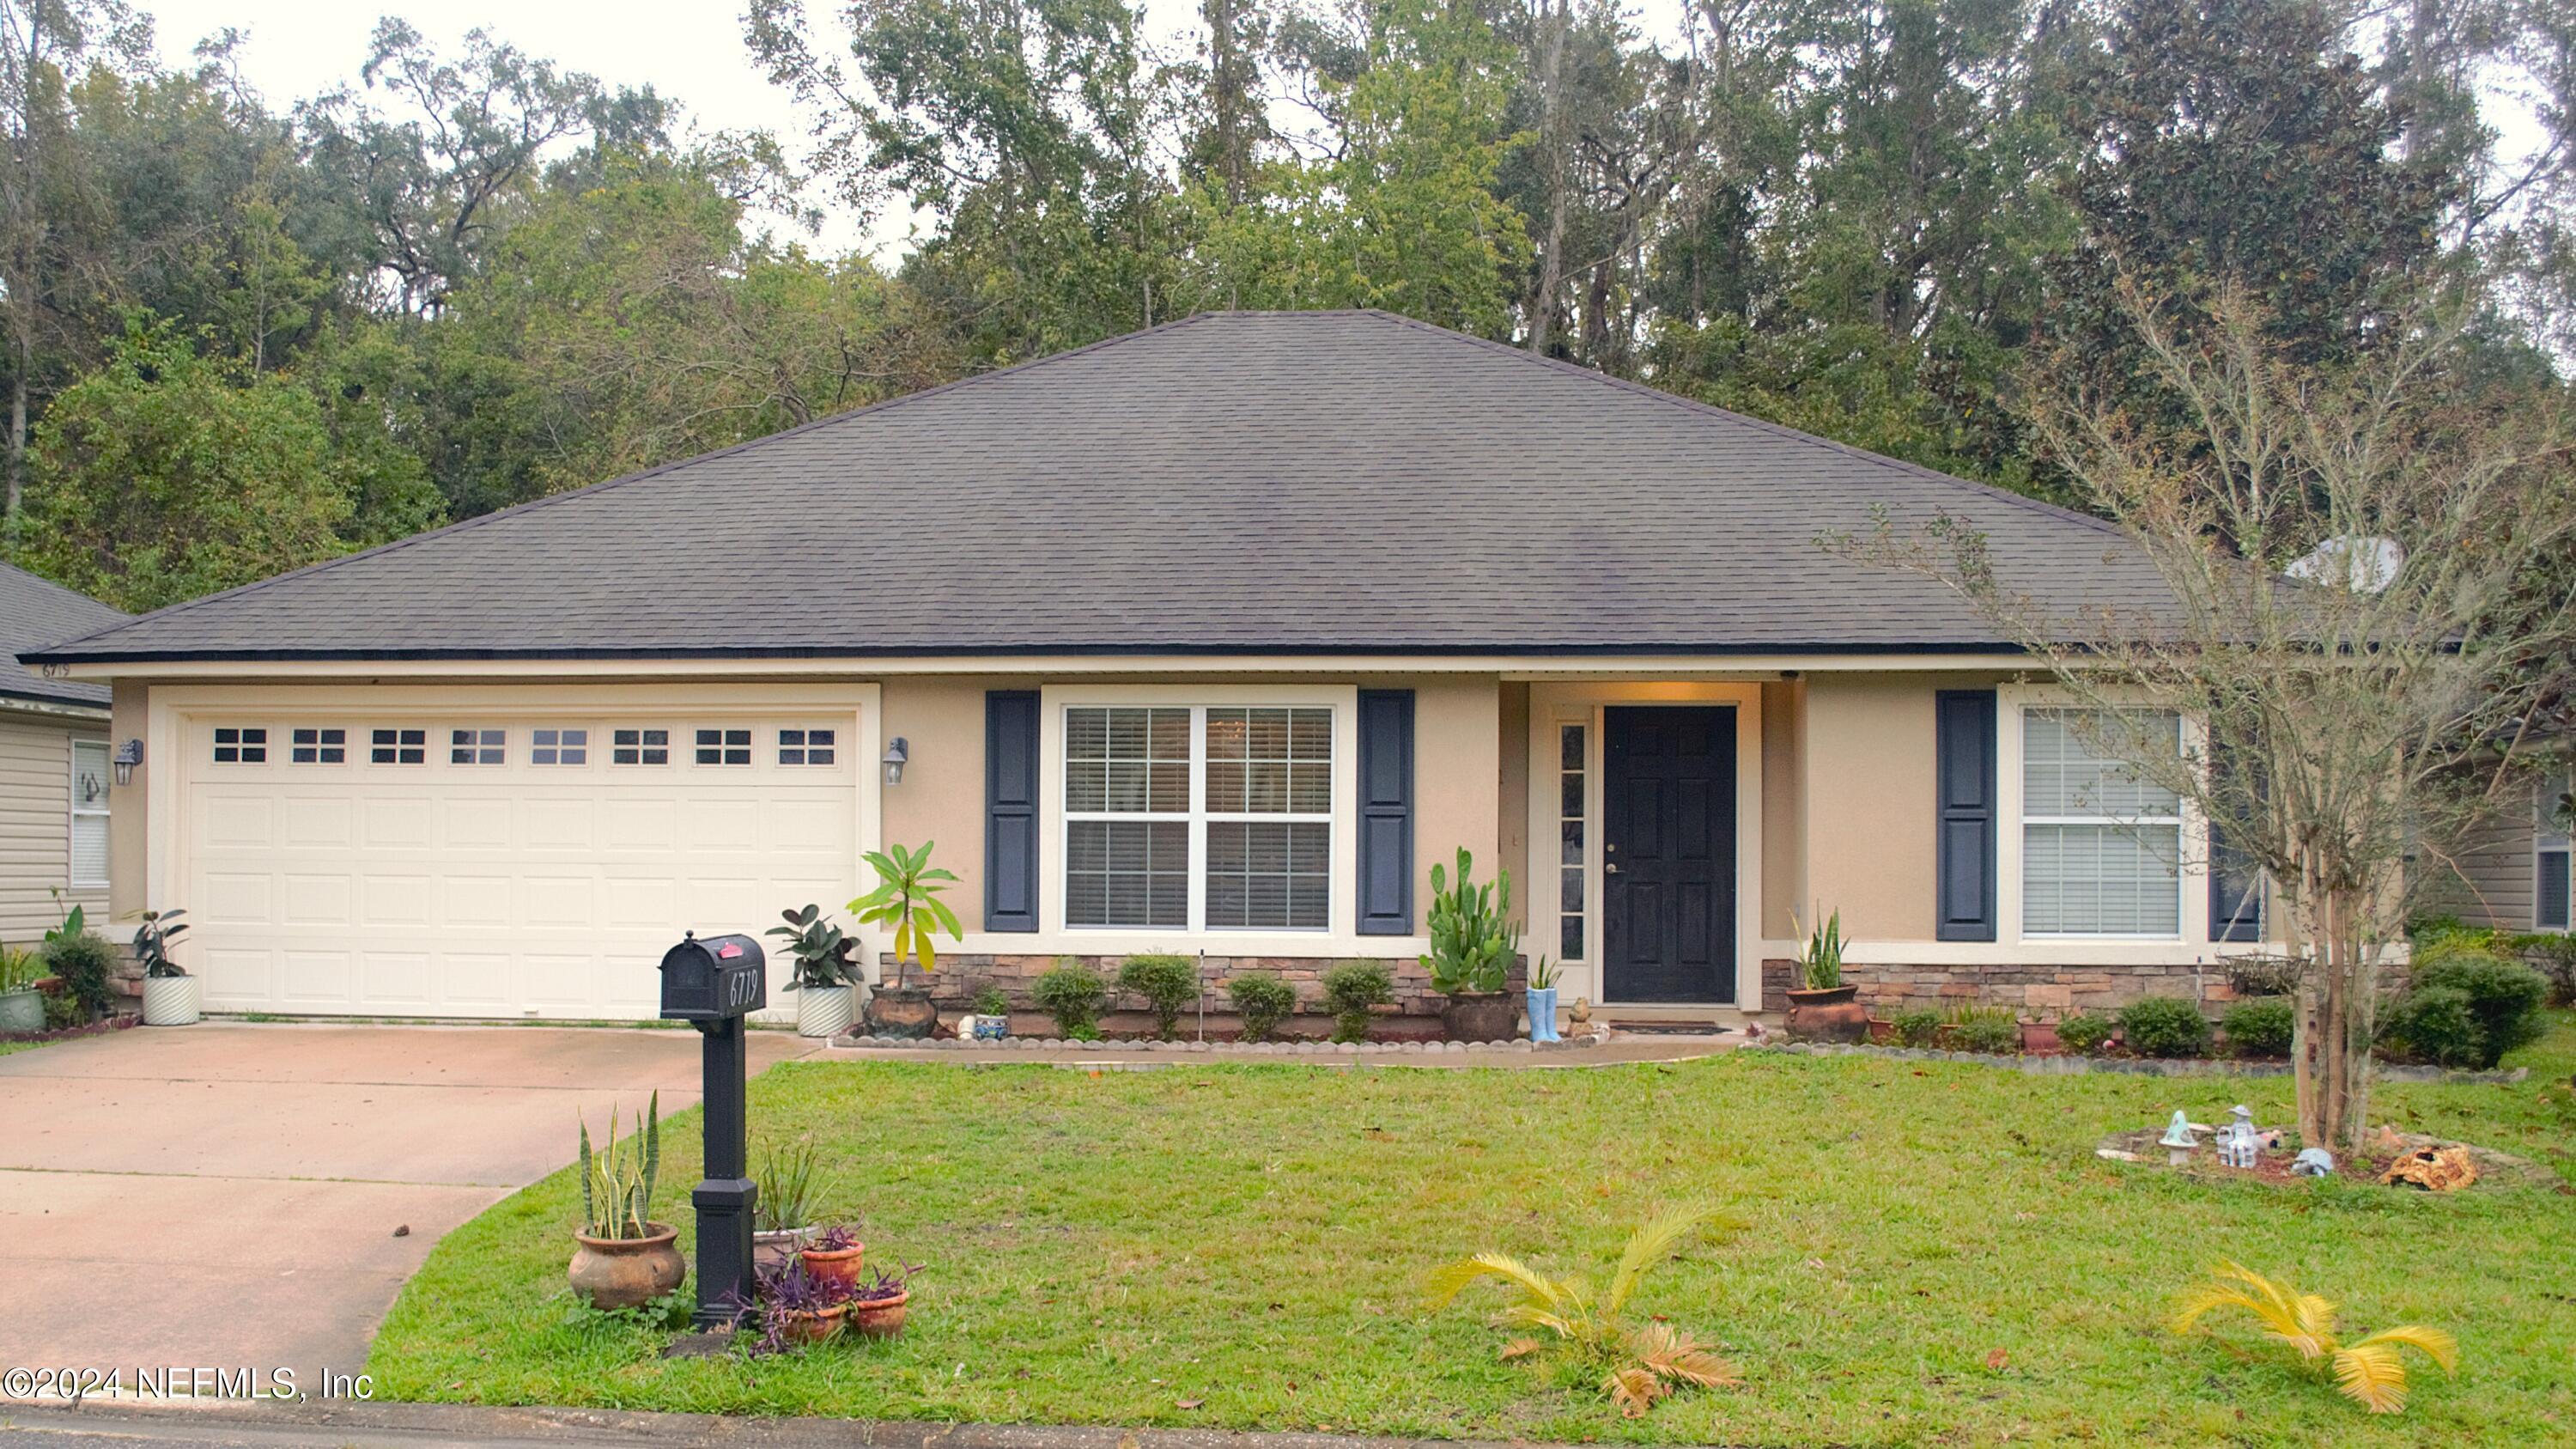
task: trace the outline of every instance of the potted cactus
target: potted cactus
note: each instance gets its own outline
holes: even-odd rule
[[[905,988],[902,971],[907,960],[917,961],[924,973],[936,969],[935,934],[943,929],[954,939],[963,940],[962,928],[951,907],[937,898],[957,877],[929,864],[934,841],[910,850],[898,844],[863,856],[880,880],[875,890],[850,902],[848,908],[858,922],[890,929],[895,982],[871,992],[864,1016],[871,1034],[918,1038],[930,1036],[938,1024],[937,1010],[927,988]]]
[[[1429,914],[1430,952],[1420,958],[1434,989],[1449,997],[1442,1013],[1444,1029],[1450,1040],[1491,1041],[1514,1038],[1519,1005],[1507,992],[1508,972],[1517,955],[1518,929],[1508,918],[1512,898],[1509,871],[1497,871],[1497,881],[1480,886],[1471,884],[1472,856],[1467,849],[1458,850],[1456,884],[1450,884],[1442,866],[1435,864],[1431,871],[1432,896]]]
[[[599,1310],[639,1307],[676,1289],[685,1277],[685,1263],[676,1246],[676,1228],[650,1217],[659,1168],[658,1091],[639,1130],[621,1142],[617,1134],[617,1115],[613,1107],[603,1150],[595,1152],[584,1121],[580,1124],[578,1165],[582,1184],[583,1224],[574,1234],[579,1245],[566,1273],[577,1295]]]
[[[145,911],[132,943],[134,956],[144,969],[143,1023],[148,1026],[183,1026],[199,1022],[201,1014],[201,983],[171,958],[170,947],[190,927],[176,923],[184,910]]]
[[[765,934],[785,939],[794,968],[785,990],[798,992],[798,1032],[802,1037],[827,1039],[848,1031],[855,1018],[855,985],[862,977],[855,955],[857,943],[821,915],[819,906],[809,903],[805,908],[782,911],[783,925],[769,928]]]

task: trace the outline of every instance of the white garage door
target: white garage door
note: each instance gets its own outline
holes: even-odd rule
[[[655,1013],[660,955],[686,931],[761,933],[785,907],[817,902],[836,912],[853,894],[857,866],[854,715],[826,711],[800,717],[676,714],[371,718],[352,715],[192,717],[183,730],[188,757],[180,876],[209,1009],[328,1014],[635,1019]],[[786,964],[772,952],[772,1006]]]

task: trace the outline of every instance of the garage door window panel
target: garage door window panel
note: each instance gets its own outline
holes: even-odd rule
[[[425,763],[427,730],[423,728],[374,728],[370,737],[370,763],[384,765],[420,765]]]
[[[534,766],[586,766],[589,730],[585,728],[541,728],[533,731],[530,760]]]
[[[836,759],[836,731],[832,729],[783,729],[778,732],[778,760],[782,766],[832,766]]]
[[[298,727],[291,732],[290,763],[304,765],[346,763],[346,729],[337,727]]]
[[[660,766],[669,764],[669,743],[670,731],[666,728],[638,728],[619,728],[613,732],[611,763],[616,765],[639,766]]]
[[[451,730],[450,763],[460,765],[503,765],[506,761],[506,730],[494,728],[458,728]]]
[[[268,730],[264,727],[219,727],[214,730],[213,761],[219,764],[251,764],[266,763]]]
[[[695,732],[695,760],[697,764],[711,766],[748,766],[751,762],[751,747],[752,731],[748,729],[700,728]]]

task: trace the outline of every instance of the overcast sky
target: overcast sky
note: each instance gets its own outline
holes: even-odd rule
[[[456,52],[466,32],[479,27],[526,52],[613,84],[648,85],[685,106],[697,125],[709,130],[762,128],[776,131],[793,144],[806,130],[787,94],[769,84],[752,63],[740,35],[741,0],[520,0],[412,0],[135,0],[136,7],[154,16],[157,42],[167,65],[186,66],[196,42],[229,26],[248,34],[242,62],[247,78],[276,110],[345,82],[354,85],[375,23],[382,14],[401,14],[446,53]],[[877,249],[900,248],[907,225],[902,217],[881,222],[866,236],[851,217],[829,217],[818,245],[833,252],[862,244]],[[1158,40],[1196,22],[1195,0],[1145,0],[1151,28]],[[809,14],[828,14],[827,7],[808,0]]]

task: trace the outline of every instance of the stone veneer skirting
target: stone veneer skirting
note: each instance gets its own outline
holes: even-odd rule
[[[1152,1020],[1144,999],[1114,985],[1125,955],[942,953],[936,970],[926,975],[913,966],[904,972],[905,985],[929,985],[934,1003],[945,1011],[969,1011],[976,996],[989,987],[1003,992],[1018,1027],[1024,1014],[1043,1022],[1032,991],[1036,977],[1065,963],[1086,966],[1112,986],[1103,1006],[1103,1029],[1113,1034],[1142,1029]],[[1350,957],[1269,957],[1208,955],[1200,957],[1205,1023],[1210,1031],[1232,1032],[1240,1029],[1224,984],[1233,977],[1258,971],[1277,974],[1296,991],[1298,1016],[1315,1020],[1282,1023],[1283,1035],[1318,1031],[1326,1015],[1321,976]],[[1448,998],[1432,989],[1428,974],[1415,957],[1365,958],[1386,966],[1393,983],[1393,1003],[1376,1010],[1380,1027],[1396,1035],[1439,1034],[1439,1015]],[[1515,963],[1506,986],[1514,995],[1526,988],[1525,964]],[[892,953],[880,953],[880,980],[892,980]],[[1191,1011],[1185,1018],[1195,1027],[1199,1015]]]
[[[2150,996],[2177,997],[2199,1003],[2207,1011],[2237,999],[2224,963],[2135,966],[1966,965],[1846,965],[1843,969],[1844,982],[1859,986],[1859,997],[1877,1016],[1917,1008],[1942,1009],[1954,1004],[2007,1006],[2028,1019],[2054,1020],[2076,1011],[2101,1013]],[[1775,1010],[1786,1009],[1786,990],[1799,984],[1796,960],[1768,959],[1762,962],[1765,1004]]]

